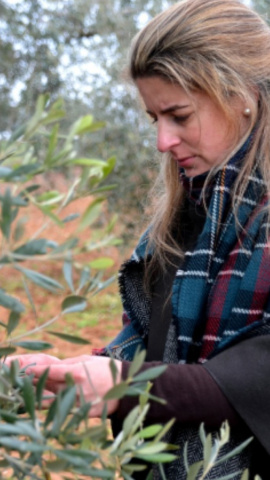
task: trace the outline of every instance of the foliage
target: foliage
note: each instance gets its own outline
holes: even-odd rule
[[[138,104],[137,96],[132,88],[128,88],[122,74],[126,62],[127,52],[131,39],[143,24],[168,5],[175,2],[171,0],[77,0],[35,0],[16,0],[12,2],[1,0],[0,5],[1,20],[0,27],[0,52],[1,56],[0,95],[1,116],[0,121],[0,131],[6,134],[12,129],[14,124],[23,122],[33,110],[36,100],[40,94],[49,93],[54,100],[60,95],[65,99],[68,121],[72,121],[90,111],[95,112],[97,120],[106,122],[106,128],[94,132],[90,139],[86,136],[80,140],[80,151],[83,157],[90,147],[93,155],[104,158],[114,155],[118,158],[115,170],[110,178],[112,183],[118,180],[118,188],[113,193],[128,211],[131,205],[136,207],[141,204],[149,183],[149,174],[146,169],[147,161],[153,157],[153,146],[151,128]],[[130,225],[134,221],[129,219]]]
[[[269,22],[270,7],[270,3],[269,0],[252,0],[251,4],[254,9],[264,16],[265,20]]]
[[[3,277],[7,268],[13,278],[21,279],[27,303],[1,288],[0,293],[0,305],[6,313],[6,321],[1,322],[0,327],[7,339],[0,341],[0,355],[8,354],[18,346],[30,349],[51,348],[49,343],[22,341],[23,337],[47,327],[56,321],[59,316],[85,309],[90,298],[112,281],[115,277],[103,279],[104,271],[112,266],[112,259],[100,256],[82,265],[77,259],[80,252],[99,252],[101,247],[115,245],[120,242],[112,234],[115,218],[110,219],[105,226],[97,225],[97,220],[104,216],[104,205],[106,192],[110,189],[102,184],[113,168],[116,160],[112,157],[105,161],[94,158],[80,158],[76,153],[77,139],[101,126],[91,115],[80,118],[71,126],[67,134],[61,133],[59,122],[65,115],[61,100],[51,104],[47,96],[41,96],[38,100],[34,116],[27,122],[19,127],[7,140],[2,140],[0,144],[0,180],[2,187],[0,194],[1,215],[0,226],[2,237],[0,249],[0,268]],[[24,314],[28,315],[31,309],[37,321],[39,315],[30,289],[33,284],[53,294],[62,295],[62,309],[55,317],[44,322],[25,334],[13,335]],[[73,181],[67,192],[44,190],[42,183],[46,174],[59,171],[67,166],[73,167]],[[36,209],[35,217],[44,219],[30,238],[26,238],[24,228],[27,221],[27,211],[30,205]],[[61,230],[70,222],[77,220],[71,235],[61,243],[50,237],[50,228],[52,224]],[[88,205],[80,219],[76,210],[73,215],[65,216],[64,208],[83,197],[89,197]],[[50,262],[61,265],[63,281],[53,278],[42,272],[43,266]],[[80,242],[81,233],[90,227],[94,227],[84,243]],[[69,338],[75,342],[79,340]]]
[[[184,453],[184,458],[187,475],[187,480],[204,480],[213,467],[225,462],[232,457],[240,453],[252,441],[252,437],[248,439],[227,454],[220,456],[220,452],[223,446],[229,441],[230,435],[230,429],[227,421],[222,424],[220,430],[220,434],[219,438],[213,440],[213,439],[211,434],[206,435],[203,424],[200,426],[199,433],[201,441],[203,445],[203,460],[197,462],[191,465],[188,462],[187,453],[188,443],[185,444]],[[236,476],[241,474],[241,471],[229,475],[217,478],[216,480],[225,480],[234,479]],[[241,480],[248,480],[249,477],[248,470],[245,470],[241,476]],[[256,480],[260,480],[258,476]]]
[[[145,358],[144,351],[136,355],[131,366],[127,380],[114,386],[105,396],[105,400],[121,398],[125,395],[137,395],[140,403],[128,415],[124,421],[122,430],[113,440],[108,429],[106,406],[99,424],[93,424],[89,419],[90,403],[86,403],[81,395],[80,404],[76,406],[76,389],[71,380],[67,375],[67,388],[57,395],[44,415],[39,410],[44,394],[44,388],[47,372],[41,377],[34,391],[30,377],[25,375],[23,371],[19,372],[17,362],[13,362],[10,370],[3,364],[1,374],[0,415],[1,420],[0,429],[0,467],[12,469],[13,478],[51,479],[50,473],[58,472],[73,474],[72,478],[101,478],[113,480],[116,473],[126,480],[132,480],[132,473],[145,470],[145,462],[159,466],[161,477],[166,479],[163,464],[171,462],[177,458],[177,447],[167,444],[163,439],[173,423],[173,419],[164,426],[154,425],[144,427],[144,423],[149,407],[149,400],[162,401],[148,393],[151,387],[150,380],[154,379],[164,371],[165,366],[151,368],[140,375],[139,370]],[[221,458],[218,457],[219,450],[229,441],[229,426],[225,421],[220,430],[220,437],[212,443],[211,435],[206,435],[202,425],[200,429],[200,435],[204,448],[204,460],[189,466],[186,459],[187,480],[204,480],[211,469],[241,451],[252,440],[250,439],[233,451]],[[112,359],[111,364],[111,372],[114,377],[115,367]],[[247,480],[248,472],[244,471],[241,480]],[[222,477],[216,480],[227,480],[236,476],[231,476]]]
[[[34,116],[22,125],[7,139],[2,141],[0,147],[0,179],[2,186],[0,197],[1,212],[0,225],[2,236],[0,255],[0,267],[4,279],[5,269],[12,269],[12,276],[21,278],[28,304],[1,287],[0,294],[0,303],[5,321],[1,321],[0,327],[6,338],[0,342],[0,355],[3,359],[19,347],[30,350],[42,350],[52,347],[49,343],[27,338],[32,334],[50,326],[62,315],[84,311],[90,297],[96,294],[113,280],[113,278],[102,279],[103,271],[112,266],[112,259],[104,257],[98,257],[84,265],[76,260],[81,251],[91,251],[119,243],[112,234],[115,218],[103,227],[96,223],[104,213],[105,192],[111,188],[101,184],[114,168],[115,159],[110,157],[107,161],[76,155],[76,139],[101,127],[90,115],[80,118],[69,129],[67,134],[61,133],[60,122],[65,115],[61,100],[51,104],[48,96],[39,96]],[[45,415],[38,413],[45,396],[46,371],[34,389],[31,377],[18,369],[18,364],[14,361],[10,369],[2,362],[0,372],[0,457],[0,466],[10,468],[15,478],[50,478],[50,472],[68,471],[78,475],[102,478],[114,478],[116,471],[123,472],[124,478],[129,479],[132,471],[145,467],[136,465],[136,458],[145,459],[151,454],[153,461],[169,461],[175,458],[171,453],[164,453],[157,457],[168,446],[160,440],[167,427],[142,428],[143,422],[149,408],[148,380],[155,377],[162,369],[153,369],[146,378],[130,378],[122,385],[115,386],[107,395],[108,399],[122,396],[131,392],[141,395],[140,404],[126,419],[121,437],[112,442],[108,432],[106,407],[100,425],[91,425],[88,417],[91,404],[85,402],[82,393],[79,406],[75,405],[76,389],[71,378],[67,377],[67,387],[55,398]],[[55,316],[23,334],[15,334],[20,322],[29,307],[37,317],[35,298],[31,293],[31,283],[53,294],[62,294],[62,310]],[[55,172],[67,166],[73,166],[73,182],[68,192],[42,191],[42,178],[49,172]],[[25,238],[24,228],[25,214],[30,205],[36,208],[38,216],[44,216],[44,221],[30,238]],[[77,219],[77,230],[61,244],[50,238],[50,227],[53,223],[60,229]],[[90,203],[78,221],[78,213],[64,217],[63,208],[86,195],[90,197]],[[62,262],[62,275],[66,285],[57,278],[53,278],[40,271],[44,262]],[[85,344],[87,340],[55,331],[47,332],[74,343]],[[92,235],[81,247],[78,236],[90,226]],[[131,367],[134,376],[142,363],[137,362]],[[114,376],[115,368],[112,361],[111,369]]]
[[[107,398],[119,398],[124,394],[134,394],[134,388],[140,396],[140,403],[125,419],[122,432],[113,441],[108,429],[106,406],[100,424],[92,424],[89,415],[91,404],[85,402],[82,394],[80,404],[76,406],[76,388],[72,383],[72,379],[67,378],[67,388],[60,393],[51,404],[45,415],[38,411],[44,396],[43,392],[47,371],[40,379],[34,392],[30,377],[19,371],[17,363],[13,362],[10,370],[3,365],[1,375],[2,392],[0,396],[1,404],[0,412],[1,422],[0,427],[1,467],[11,468],[15,478],[49,479],[52,472],[71,472],[79,479],[87,477],[95,478],[114,479],[116,472],[120,472],[124,479],[129,480],[133,472],[145,469],[144,464],[138,464],[138,460],[160,463],[172,461],[175,457],[169,450],[174,449],[161,440],[172,422],[163,427],[156,425],[143,428],[143,422],[149,409],[148,398],[149,382],[130,379],[123,384],[117,385],[107,394]],[[149,371],[149,378],[155,378],[158,372],[153,369]],[[112,376],[115,368],[112,360],[111,364]]]

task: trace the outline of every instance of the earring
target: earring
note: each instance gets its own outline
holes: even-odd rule
[[[251,114],[251,109],[249,108],[245,108],[244,112],[243,113],[245,117],[249,117]]]

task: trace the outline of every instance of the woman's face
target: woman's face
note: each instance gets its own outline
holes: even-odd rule
[[[157,76],[136,79],[136,84],[146,107],[146,111],[157,125],[157,147],[160,152],[169,152],[179,165],[184,169],[187,176],[193,177],[208,171],[213,167],[222,163],[235,144],[235,140],[239,140],[246,132],[250,123],[250,118],[244,116],[244,111],[247,106],[241,99],[234,100],[231,107],[239,121],[239,128],[236,136],[223,112],[207,94],[198,91],[187,94],[179,85],[168,82]]]

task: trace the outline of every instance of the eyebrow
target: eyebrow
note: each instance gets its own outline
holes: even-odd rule
[[[164,114],[173,112],[173,111],[186,108],[190,105],[186,104],[188,105],[180,105],[176,104],[161,110],[160,113]],[[146,110],[147,113],[151,115],[152,114],[154,113],[150,112],[152,111]]]

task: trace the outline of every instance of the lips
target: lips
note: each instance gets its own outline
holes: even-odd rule
[[[191,167],[195,164],[194,163],[195,156],[186,156],[188,157],[178,158],[175,159],[180,167],[186,168]]]

